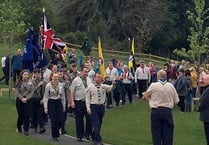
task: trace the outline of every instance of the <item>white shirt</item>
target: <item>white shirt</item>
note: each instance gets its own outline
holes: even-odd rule
[[[150,83],[150,71],[148,67],[144,67],[144,68],[139,67],[136,69],[135,76],[135,82],[137,82],[137,78],[139,80],[148,80]]]
[[[108,69],[110,68],[108,67],[105,72],[105,76],[109,76],[110,80],[111,81],[115,81],[118,75],[119,75],[117,69],[113,67],[113,69],[112,70]]]
[[[2,69],[4,66],[5,68],[5,63],[6,57],[4,55],[1,60]]]

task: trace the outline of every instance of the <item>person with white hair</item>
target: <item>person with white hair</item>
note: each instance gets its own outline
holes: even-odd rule
[[[131,85],[132,87],[132,81],[134,78],[132,74],[129,70],[127,65],[124,65],[123,67],[122,80],[124,91],[124,93],[122,93],[122,104],[123,106],[126,102],[126,95],[128,95],[129,103],[132,103],[132,90]]]

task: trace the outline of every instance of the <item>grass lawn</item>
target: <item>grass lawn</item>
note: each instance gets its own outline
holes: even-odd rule
[[[151,137],[150,124],[150,110],[148,104],[140,101],[133,104],[107,110],[103,121],[102,132],[103,142],[115,145],[152,145]],[[180,113],[179,108],[175,108],[173,112],[174,121],[175,127],[174,126],[175,131],[174,136],[174,145],[202,145],[206,144],[205,139],[202,122],[199,121],[199,112],[189,113]],[[68,124],[68,131],[71,135],[75,136],[75,131],[74,122]]]
[[[152,145],[150,127],[150,110],[148,104],[139,100],[131,105],[127,105],[107,110],[103,121],[102,132],[103,142],[115,145]],[[1,138],[0,141],[0,145],[21,145],[25,144],[36,145],[51,145],[52,143],[47,142],[35,139],[19,134],[15,133],[16,127],[16,119],[17,115],[15,105],[14,96],[14,92],[12,92],[11,99],[8,98],[8,94],[4,94],[4,97],[0,97],[0,133]],[[203,128],[202,122],[199,121],[199,112],[187,113],[180,113],[179,108],[175,108],[173,112],[175,127],[174,141],[174,145],[202,145],[206,144]],[[70,135],[75,136],[75,124],[74,120],[66,124],[68,131]]]
[[[14,97],[9,99],[7,98],[9,97],[2,97],[1,95],[0,100],[0,137],[1,137],[0,141],[0,145],[54,145],[54,144],[39,140],[31,138],[32,137],[27,137],[21,134],[16,133],[16,121],[17,115],[15,105]],[[11,95],[14,96],[14,93]]]

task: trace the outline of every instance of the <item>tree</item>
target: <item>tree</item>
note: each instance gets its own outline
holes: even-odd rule
[[[21,8],[19,4],[15,2],[13,3],[9,1],[5,1],[5,2],[0,4],[0,37],[1,43],[2,43],[8,46],[12,44],[11,43],[13,44],[14,40],[18,38],[19,36],[25,32],[25,24],[23,20],[24,16],[25,16],[24,13],[20,11],[21,9]]]
[[[205,5],[205,0],[193,0],[193,1],[195,5],[194,12],[190,10],[187,11],[188,20],[190,21],[191,25],[190,29],[190,33],[187,38],[187,40],[189,43],[189,45],[190,49],[186,51],[186,48],[181,48],[180,50],[176,49],[173,51],[178,55],[183,56],[192,61],[197,61],[199,65],[201,62],[201,55],[202,55],[209,52],[209,38],[208,40],[209,34],[209,27],[205,25],[208,19],[209,21],[209,17],[207,15],[209,11],[209,8],[206,8]]]

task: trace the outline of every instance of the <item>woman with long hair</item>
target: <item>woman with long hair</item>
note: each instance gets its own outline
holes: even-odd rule
[[[29,135],[28,133],[29,129],[30,117],[31,104],[31,100],[30,100],[34,92],[34,87],[32,82],[30,78],[29,80],[29,75],[27,71],[28,70],[22,70],[20,74],[20,76],[18,80],[17,80],[15,84],[16,100],[16,107],[18,115],[17,122],[17,131],[18,133],[22,133],[22,124],[24,127],[24,135]]]
[[[57,73],[51,73],[50,80],[50,82],[46,85],[45,90],[43,101],[44,101],[44,106],[45,112],[47,115],[48,113],[51,120],[51,127],[52,137],[53,141],[58,141],[58,139],[56,139],[60,136],[59,132],[60,126],[62,122],[62,112],[65,112],[65,107],[66,103],[65,98],[64,88],[63,84],[59,82]]]

